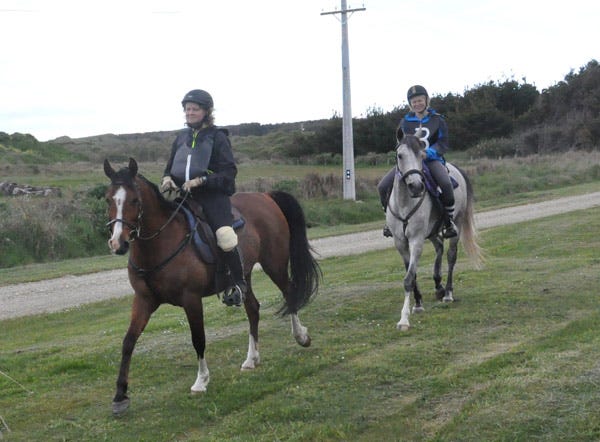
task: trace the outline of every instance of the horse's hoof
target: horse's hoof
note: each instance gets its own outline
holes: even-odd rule
[[[112,409],[113,415],[118,416],[124,413],[128,408],[130,404],[130,398],[126,398],[121,401],[117,402],[113,401],[112,405]]]
[[[414,306],[412,310],[412,313],[421,313],[425,311],[425,309],[421,306]]]
[[[408,331],[410,329],[410,325],[406,324],[397,324],[397,329],[403,332]]]
[[[450,303],[454,302],[454,300],[452,296],[445,296],[442,300],[442,302],[446,303]]]
[[[302,339],[296,338],[297,343],[301,346],[307,348],[305,347],[310,347],[311,343],[311,339],[309,335],[306,335],[304,339]]]

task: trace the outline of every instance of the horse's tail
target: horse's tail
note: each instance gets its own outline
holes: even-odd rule
[[[307,239],[306,222],[303,210],[296,198],[288,193],[280,191],[273,191],[268,193],[283,212],[287,221],[290,232],[290,292],[286,303],[278,310],[277,314],[285,315],[297,312],[310,301],[311,297],[317,293],[319,284],[322,274],[318,263],[311,253],[312,249]]]
[[[457,167],[457,168],[465,180],[466,184],[467,199],[466,212],[464,217],[462,217],[460,231],[461,229],[461,242],[467,254],[477,269],[482,267],[484,260],[484,255],[482,250],[478,244],[478,233],[475,225],[474,212],[474,193],[472,185],[466,173],[461,169]]]

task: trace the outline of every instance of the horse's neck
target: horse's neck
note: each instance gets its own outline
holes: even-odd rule
[[[141,198],[142,200],[142,216],[140,220],[143,235],[149,235],[163,226],[170,216],[170,212],[163,209],[152,189],[146,188],[147,187],[141,188],[142,194]]]
[[[410,193],[406,185],[399,178],[395,178],[393,188],[393,196],[394,201],[397,205],[397,209],[400,209],[408,207],[409,208],[416,204],[418,201],[411,197]]]

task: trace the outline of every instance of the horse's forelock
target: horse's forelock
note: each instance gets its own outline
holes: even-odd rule
[[[419,138],[413,135],[405,135],[401,141],[401,144],[406,144],[415,154],[416,155],[421,151],[423,147]]]
[[[115,173],[111,180],[112,184],[117,185],[132,185],[133,183],[133,177],[130,170],[127,168],[123,168],[121,169]]]

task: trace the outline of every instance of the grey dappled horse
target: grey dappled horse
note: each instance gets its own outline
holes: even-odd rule
[[[450,239],[447,255],[448,267],[446,287],[442,286],[442,260],[444,248],[444,240],[440,234],[440,229],[443,225],[443,208],[427,191],[423,169],[423,161],[425,157],[424,146],[417,136],[407,134],[398,142],[396,150],[396,174],[392,191],[386,213],[386,222],[393,234],[395,245],[402,257],[405,266],[404,291],[405,296],[400,320],[396,326],[401,330],[409,330],[410,294],[414,294],[415,304],[412,312],[423,312],[422,297],[417,284],[417,268],[425,240],[429,238],[435,249],[436,255],[433,275],[437,299],[453,303],[453,272],[457,257],[457,246],[460,239],[467,253],[478,267],[482,260],[482,254],[477,242],[477,234],[474,222],[473,207],[473,194],[472,187],[465,173],[450,163],[446,163],[450,175],[458,184],[454,191],[455,197],[455,206],[454,219],[459,236]]]

